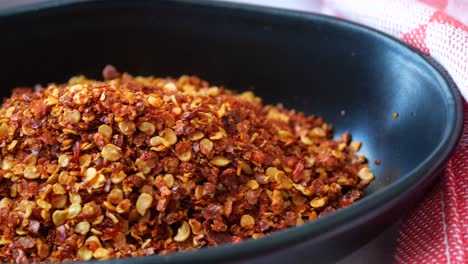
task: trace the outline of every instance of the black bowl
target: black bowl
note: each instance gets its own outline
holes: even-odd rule
[[[450,82],[421,55],[394,39],[371,29],[325,16],[227,3],[184,1],[70,1],[64,0],[0,11],[1,54],[0,67],[1,96],[7,96],[14,86],[66,81],[71,75],[82,74],[98,78],[104,64],[112,63],[122,70],[141,75],[177,76],[185,73],[198,75],[216,84],[239,90],[252,88],[269,103],[284,103],[287,107],[310,113],[318,113],[334,125],[337,135],[347,130],[364,143],[362,151],[370,160],[379,159],[382,165],[372,167],[378,177],[366,190],[367,196],[354,205],[305,225],[276,233],[258,240],[183,253],[117,260],[112,263],[199,263],[248,261],[257,263],[286,262],[303,263],[332,261],[357,248],[397,219],[420,199],[440,171],[456,145],[461,133],[462,115],[460,97]],[[392,118],[392,113],[398,113],[398,119]]]

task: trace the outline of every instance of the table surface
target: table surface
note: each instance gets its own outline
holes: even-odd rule
[[[400,226],[400,222],[397,222],[371,241],[358,250],[336,263],[339,264],[351,264],[372,263],[389,264],[393,262],[393,256]],[[267,5],[276,7],[300,10],[304,11],[317,12],[317,6],[313,4],[313,1],[307,0],[290,0],[286,1],[282,0],[217,0],[220,1],[229,1],[246,3],[260,5]],[[9,8],[16,6],[49,1],[51,0],[0,0],[0,9]]]

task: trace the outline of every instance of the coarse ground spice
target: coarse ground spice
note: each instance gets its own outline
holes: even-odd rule
[[[23,88],[16,89],[0,109],[0,262],[26,262],[104,259],[175,252],[259,238],[272,232],[305,223],[353,203],[363,195],[361,189],[374,179],[363,155],[356,155],[361,142],[352,142],[350,133],[346,133],[337,140],[332,140],[332,128],[321,118],[285,109],[281,106],[264,105],[251,91],[237,94],[222,87],[210,86],[207,82],[192,76],[183,76],[178,79],[133,77],[128,74],[121,75],[109,65],[103,72],[106,81],[89,80],[83,77],[74,77],[67,83],[34,90]]]

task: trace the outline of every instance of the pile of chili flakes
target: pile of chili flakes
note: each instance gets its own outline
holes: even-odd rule
[[[237,94],[222,87],[210,86],[207,82],[192,76],[183,76],[178,79],[149,77],[145,78],[118,73],[110,66],[104,72],[107,81],[90,80],[83,77],[74,77],[67,83],[34,90],[23,88],[16,89],[0,108],[0,262],[28,262],[104,259],[175,252],[228,243],[236,243],[249,238],[258,238],[275,231],[302,224],[349,205],[363,195],[361,189],[374,179],[364,156],[356,154],[361,142],[351,141],[351,135],[347,132],[337,140],[332,140],[332,128],[320,118],[285,109],[281,106],[264,105],[251,91]]]

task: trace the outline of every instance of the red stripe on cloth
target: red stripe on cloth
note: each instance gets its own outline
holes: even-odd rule
[[[468,26],[464,25],[463,23],[452,17],[446,14],[445,12],[441,11],[435,11],[429,22],[435,22],[443,24],[447,24],[460,29],[464,31],[468,31]]]
[[[448,226],[449,226],[447,234],[450,255],[452,258],[452,263],[468,263],[468,103],[465,102],[464,109],[465,114],[464,119],[464,131],[458,147],[448,164],[444,187],[444,191],[448,197],[447,201],[449,205],[447,212],[449,217]]]
[[[426,39],[426,33],[427,25],[420,25],[419,27],[407,33],[403,34],[403,35],[401,39],[405,42],[414,47],[418,49],[426,55],[430,55],[430,52],[427,46],[425,41]]]
[[[395,257],[395,263],[430,263],[433,259],[438,263],[447,263],[447,258],[445,253],[446,249],[443,245],[444,237],[440,235],[444,231],[443,205],[441,202],[443,199],[443,194],[441,191],[441,185],[439,182],[432,190],[429,194],[418,207],[418,209],[414,211],[405,219],[401,228]]]
[[[468,263],[468,222],[468,110],[468,104],[465,100],[464,105],[464,131],[460,142],[454,154],[448,163],[443,176],[439,183],[430,191],[416,209],[406,216],[402,225],[398,239],[394,263],[398,264],[409,263],[444,263],[463,264]]]

